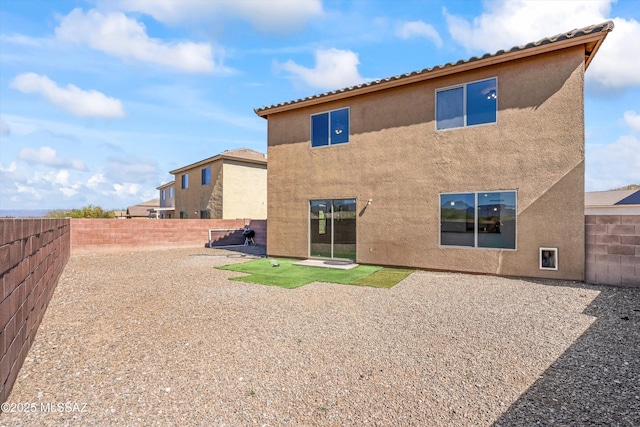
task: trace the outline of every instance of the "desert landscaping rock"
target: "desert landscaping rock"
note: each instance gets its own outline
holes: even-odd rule
[[[594,286],[578,283],[417,271],[390,290],[316,282],[293,290],[226,280],[241,273],[217,270],[215,266],[244,261],[256,255],[206,248],[180,250],[72,256],[61,278],[35,340],[7,403],[31,403],[36,410],[0,414],[0,426],[110,425],[206,425],[217,426],[344,425],[489,426],[538,425],[581,426],[585,425],[640,426],[640,289]]]

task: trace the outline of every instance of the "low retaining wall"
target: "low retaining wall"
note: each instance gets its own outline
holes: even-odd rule
[[[103,253],[110,252],[143,251],[174,248],[203,247],[208,243],[208,230],[213,229],[231,229],[236,230],[248,225],[256,234],[254,240],[256,244],[266,245],[266,220],[238,219],[234,220],[204,219],[153,219],[125,220],[103,219],[71,219],[71,250],[72,254],[85,253]],[[213,234],[214,240],[228,239],[233,232],[218,232]]]
[[[34,340],[39,326],[60,276],[70,256],[70,219],[0,219],[0,302],[0,380],[0,402],[6,401],[30,347]]]
[[[586,231],[585,239],[586,243],[586,281],[590,283],[614,285],[640,286],[640,215],[587,215],[585,219]]]

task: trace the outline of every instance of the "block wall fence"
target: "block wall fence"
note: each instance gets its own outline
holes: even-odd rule
[[[204,247],[208,242],[208,233],[209,229],[237,230],[247,225],[256,233],[255,244],[266,244],[266,220],[237,219],[233,220],[207,219],[146,219],[124,220],[100,219],[71,219],[71,254],[116,252],[131,251],[145,251],[174,248]],[[227,231],[211,233],[213,240],[221,240],[239,232]]]
[[[585,279],[588,283],[615,285],[636,286],[640,287],[640,215],[587,215],[585,218],[586,264]]]
[[[0,402],[5,402],[11,390],[26,356],[35,338],[39,326],[59,279],[70,256],[70,219],[0,219],[0,293]]]

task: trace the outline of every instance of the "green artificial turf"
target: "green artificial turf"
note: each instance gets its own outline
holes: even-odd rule
[[[293,265],[297,260],[279,258],[275,260],[280,265],[274,268],[269,259],[261,259],[218,267],[220,269],[246,273],[250,276],[233,277],[229,280],[233,280],[287,288],[296,288],[314,282],[323,282],[345,284],[355,284],[363,286],[390,287],[396,284],[410,274],[411,270],[398,270],[406,273],[392,274],[398,269],[384,269],[378,266],[361,265],[349,270]]]
[[[415,270],[390,268],[382,268],[372,274],[350,283],[351,285],[366,286],[380,288],[388,288],[392,287],[410,275]]]

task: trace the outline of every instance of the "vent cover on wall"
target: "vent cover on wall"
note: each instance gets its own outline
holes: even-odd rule
[[[543,270],[558,270],[558,248],[541,247],[539,250],[539,268]]]

